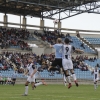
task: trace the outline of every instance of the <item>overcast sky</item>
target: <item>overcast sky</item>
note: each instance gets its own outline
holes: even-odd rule
[[[98,14],[84,13],[83,14],[77,15],[70,18],[66,19],[62,21],[62,27],[65,28],[77,29],[92,30],[100,30],[100,15]],[[39,25],[40,23],[40,19],[38,18],[33,18],[35,17],[32,18],[28,16],[27,19],[27,24]],[[11,22],[20,23],[20,17],[18,16],[8,14],[8,22]],[[49,26],[53,27],[54,26],[53,21],[54,20],[51,20],[45,19],[45,26]],[[0,21],[4,20],[3,19],[4,14],[0,13]]]

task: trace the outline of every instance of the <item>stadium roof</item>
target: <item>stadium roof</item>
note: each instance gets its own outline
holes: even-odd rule
[[[5,13],[20,15],[27,16],[27,15],[35,17],[46,18],[53,19],[58,18],[54,15],[57,15],[59,20],[63,20],[63,19],[71,17],[76,15],[79,14],[86,12],[94,12],[94,9],[96,9],[100,7],[100,3],[99,0],[0,0],[0,12]],[[60,14],[64,13],[65,15],[64,17]]]

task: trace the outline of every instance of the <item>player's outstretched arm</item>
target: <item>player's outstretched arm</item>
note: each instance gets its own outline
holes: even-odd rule
[[[95,74],[94,73],[94,71],[92,69],[91,75]]]
[[[49,44],[50,48],[53,48],[53,45],[50,44],[50,46]]]
[[[84,51],[79,49],[75,49],[75,52],[78,53],[84,53]]]

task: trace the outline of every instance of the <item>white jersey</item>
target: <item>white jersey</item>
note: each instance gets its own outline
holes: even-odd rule
[[[32,75],[33,71],[34,73],[33,63],[27,65],[28,75]]]
[[[97,69],[96,71],[95,68],[93,72],[94,74],[94,82],[99,80],[99,70]]]
[[[63,55],[62,59],[63,57],[62,61],[63,67],[64,70],[73,69],[73,64],[71,59],[71,55],[72,51],[73,50],[71,45],[63,45]]]
[[[71,45],[63,45],[63,59],[69,59],[67,60],[71,59],[72,47]]]
[[[32,74],[33,73],[35,68],[34,67],[32,62],[31,64],[29,64],[27,65],[28,75],[29,75],[27,79],[28,82],[35,82],[35,73],[32,78],[31,76]]]

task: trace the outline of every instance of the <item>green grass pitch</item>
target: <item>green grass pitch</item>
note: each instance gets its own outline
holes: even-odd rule
[[[62,84],[58,85],[58,84],[53,85],[49,85],[49,84],[46,86],[43,85],[39,86],[33,90],[31,88],[31,84],[29,87],[29,95],[27,96],[21,96],[24,92],[24,84],[18,85],[18,84],[14,86],[10,85],[0,85],[0,100],[100,100],[100,90],[99,86],[96,90],[94,90],[94,86],[92,85],[81,85],[78,87],[77,87],[74,85],[69,89]]]

